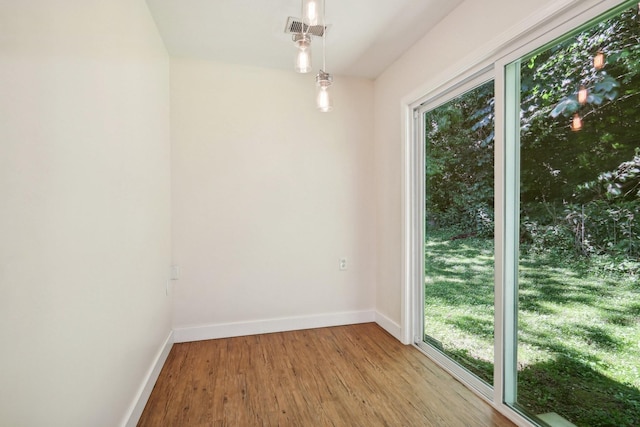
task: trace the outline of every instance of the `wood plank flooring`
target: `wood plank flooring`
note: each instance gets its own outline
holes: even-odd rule
[[[172,349],[139,422],[138,426],[198,426],[336,426],[435,426],[439,427],[472,426],[513,426],[513,424],[432,362],[414,347],[403,345],[374,323],[175,344]]]

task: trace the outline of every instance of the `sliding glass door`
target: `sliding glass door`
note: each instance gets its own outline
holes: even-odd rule
[[[470,375],[489,385],[493,384],[494,354],[494,330],[493,249],[494,227],[493,220],[494,190],[493,162],[494,156],[494,80],[488,80],[434,107],[428,105],[420,112],[423,132],[425,176],[424,199],[425,225],[424,250],[424,288],[423,345],[456,363],[463,375]]]
[[[516,61],[509,69],[519,83],[519,207],[517,297],[516,392],[511,404],[536,419],[552,425],[567,421],[579,426],[640,426],[640,175],[640,24],[638,2],[610,12],[573,34],[564,37]]]
[[[568,11],[545,33],[540,33],[486,65],[486,70],[439,90],[418,105],[413,105],[415,134],[408,149],[407,224],[407,282],[414,298],[414,341],[420,349],[519,423],[546,426],[640,426],[640,4],[635,0],[607,10],[606,5],[587,6],[573,17]]]

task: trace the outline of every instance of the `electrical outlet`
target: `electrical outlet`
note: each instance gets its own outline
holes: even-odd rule
[[[171,268],[171,280],[178,280],[180,275],[180,267],[177,265],[172,265]]]
[[[340,258],[339,261],[339,270],[343,271],[347,270],[347,259],[345,258]]]

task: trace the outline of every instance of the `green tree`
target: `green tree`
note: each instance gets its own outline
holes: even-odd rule
[[[490,81],[426,113],[426,169],[427,185],[426,202],[427,220],[466,233],[493,234],[493,162],[494,134],[493,130],[494,106],[493,81]]]
[[[602,172],[612,170],[623,160],[631,159],[640,139],[640,117],[636,113],[640,104],[640,28],[637,10],[633,8],[582,32],[529,58],[522,66],[521,78],[522,84],[521,160],[522,201],[552,202],[572,198],[578,185],[594,180]],[[570,123],[575,114],[580,115],[583,125],[579,132],[570,132]],[[594,69],[593,58],[600,51],[606,60],[603,69]],[[583,105],[578,100],[578,93],[582,87],[588,94]]]

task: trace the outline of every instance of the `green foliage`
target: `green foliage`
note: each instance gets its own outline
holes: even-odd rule
[[[585,105],[600,106],[605,100],[614,101],[618,96],[618,89],[620,85],[616,79],[610,76],[602,70],[599,74],[599,79],[593,82],[593,86],[585,89],[589,92],[585,100]],[[578,101],[576,93],[566,96],[560,100],[550,114],[551,118],[555,118],[562,114],[564,117],[569,117],[581,109],[581,105]]]
[[[563,224],[541,224],[537,221],[527,217],[522,219],[521,225],[523,230],[522,237],[523,249],[530,253],[563,253],[569,251],[572,246],[573,237],[568,227]]]
[[[596,180],[577,186],[571,203],[566,201],[544,202],[540,203],[532,202],[524,204],[521,216],[521,241],[527,245],[523,249],[536,252],[549,251],[565,252],[571,250],[586,256],[607,254],[621,258],[621,264],[630,266],[630,271],[634,271],[634,263],[625,263],[624,260],[640,260],[640,200],[638,196],[640,185],[640,156],[636,155],[633,160],[621,163],[614,171],[601,173]]]
[[[636,7],[596,25],[554,46],[527,59],[521,68],[522,93],[521,136],[521,189],[523,202],[561,202],[572,198],[577,185],[595,180],[600,171],[614,170],[622,160],[631,158],[640,141],[640,121],[636,113],[640,100],[640,24]],[[582,116],[583,126],[581,132],[570,132],[570,118],[575,112]],[[593,66],[593,58],[597,51],[602,51],[606,59],[605,67],[597,71]],[[578,103],[577,95],[580,87],[585,87],[589,94],[584,105]]]
[[[493,195],[494,109],[493,82],[488,82],[425,114],[427,126],[426,133],[426,210],[428,223],[458,230],[459,233],[474,233],[484,236],[493,236]]]
[[[527,250],[564,252],[573,251],[586,256],[606,253],[623,261],[637,259],[639,255],[640,236],[638,230],[640,203],[640,124],[636,111],[640,105],[640,26],[637,7],[634,7],[527,59],[521,68],[522,91],[521,158],[521,236]],[[568,118],[577,113],[583,118],[583,129],[578,132],[570,131]],[[604,54],[606,65],[601,69],[593,68],[593,57],[598,50]],[[578,91],[582,87],[589,91],[584,103],[578,102]]]
[[[632,160],[623,162],[613,171],[601,173],[596,180],[577,186],[577,194],[583,197],[591,197],[597,199],[606,198],[610,200],[636,200],[640,199],[640,148],[636,148],[635,154]]]
[[[566,211],[566,218],[575,237],[576,248],[584,255],[602,254],[606,253],[631,259],[640,259],[640,231],[639,204],[635,201],[612,202],[605,200],[597,200],[581,205],[568,205]]]
[[[521,143],[521,237],[527,251],[575,251],[584,255],[608,253],[614,256],[638,257],[638,215],[640,195],[640,118],[636,113],[640,105],[640,24],[636,8],[632,8],[523,61],[521,75],[522,86]],[[428,225],[454,229],[459,233],[489,237],[493,235],[493,202],[494,102],[492,82],[488,82],[425,114],[426,128],[426,210]],[[568,118],[579,112],[585,123],[581,132],[570,132]],[[606,67],[596,70],[593,66],[593,55],[600,50],[606,58]],[[589,91],[584,104],[578,102],[577,93],[582,86]]]

